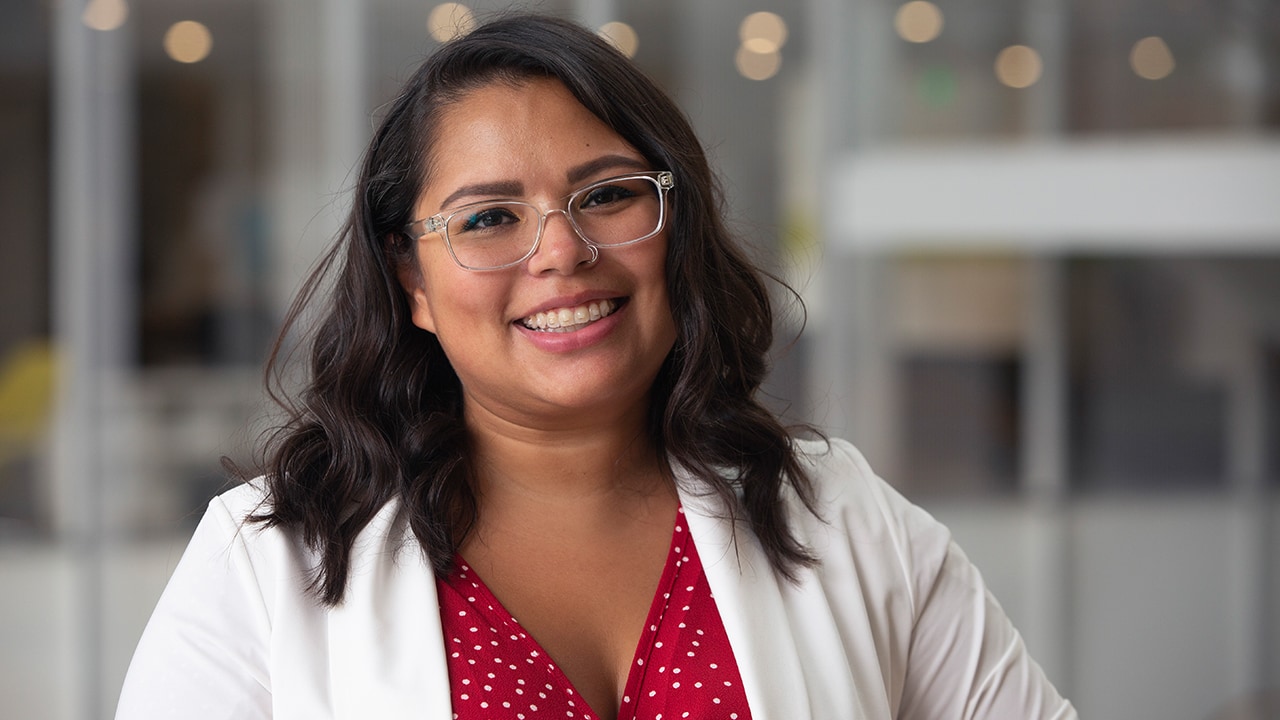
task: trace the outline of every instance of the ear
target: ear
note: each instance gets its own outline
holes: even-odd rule
[[[426,292],[424,279],[415,252],[398,254],[402,259],[397,264],[395,274],[409,304],[411,320],[415,326],[434,334],[436,326],[428,297]],[[387,241],[390,247],[394,248],[395,239],[390,237]],[[393,251],[389,254],[394,258],[398,255]]]
[[[434,334],[436,330],[435,320],[422,282],[419,276],[416,287],[411,288],[405,287],[411,310],[411,318],[415,326]],[[413,273],[419,275],[421,273]]]

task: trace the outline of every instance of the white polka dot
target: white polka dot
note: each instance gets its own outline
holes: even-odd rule
[[[709,667],[712,669],[717,669],[717,667],[718,667],[716,663],[710,663]]]
[[[631,701],[630,700],[629,696],[625,695],[624,694],[623,702],[625,703],[629,703]]]
[[[461,693],[460,698],[463,700],[468,700],[469,698],[468,694],[464,694],[466,693],[462,694]]]
[[[678,668],[673,668],[673,674],[677,674],[681,672],[682,671]]]
[[[703,684],[699,681],[700,682],[695,682],[694,687],[697,688],[701,688]],[[486,689],[488,689],[487,686]]]
[[[655,643],[655,647],[657,648],[661,648],[663,645],[664,644],[660,641]]]
[[[721,702],[720,698],[716,697],[714,698],[713,699],[713,703],[718,704],[722,703]]]
[[[680,684],[678,681],[677,681],[672,684],[672,688],[675,689],[675,688],[679,688]]]
[[[653,697],[656,695],[656,691],[655,690],[651,690],[648,695],[650,696],[648,697]]]

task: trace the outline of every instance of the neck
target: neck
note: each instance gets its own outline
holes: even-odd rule
[[[549,424],[510,419],[474,403],[467,403],[464,417],[472,437],[478,497],[482,514],[496,506],[510,507],[513,502],[525,507],[541,505],[562,509],[574,506],[602,510],[664,491],[668,486],[662,462],[646,428],[647,405],[643,404],[611,417],[597,415]]]

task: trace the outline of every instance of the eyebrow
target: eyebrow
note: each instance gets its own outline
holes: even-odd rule
[[[472,184],[461,186],[444,199],[441,205],[442,209],[450,208],[460,199],[470,197],[487,198],[500,197],[513,199],[522,196],[524,188],[522,183],[512,180],[497,181]],[[631,157],[615,154],[610,154],[599,157],[571,168],[565,175],[570,184],[576,184],[607,169],[633,169],[639,171],[647,170],[648,166],[644,161]]]
[[[609,154],[592,160],[574,167],[569,170],[566,176],[568,181],[572,184],[578,183],[606,169],[632,169],[640,171],[649,170],[648,165],[642,160],[627,156],[615,154]]]
[[[441,204],[441,208],[450,208],[458,199],[471,196],[516,198],[523,194],[523,185],[516,181],[507,180],[494,182],[465,185],[459,188],[449,195]]]

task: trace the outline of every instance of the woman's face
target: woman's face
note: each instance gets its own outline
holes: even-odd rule
[[[441,233],[429,232],[417,241],[418,273],[402,273],[415,325],[436,335],[462,383],[468,416],[483,412],[528,427],[574,426],[643,413],[651,384],[677,336],[665,287],[666,231],[633,245],[600,249],[598,261],[560,212],[547,217],[538,250],[524,262],[509,268],[485,272],[466,271],[452,260]],[[592,182],[636,171],[669,169],[649,167],[642,155],[582,106],[558,80],[532,79],[516,84],[495,82],[471,92],[444,110],[433,147],[430,178],[415,207],[415,220],[488,199],[524,200],[544,211],[563,207],[566,195]],[[563,316],[564,310],[575,317],[567,333],[537,328],[537,314]]]

